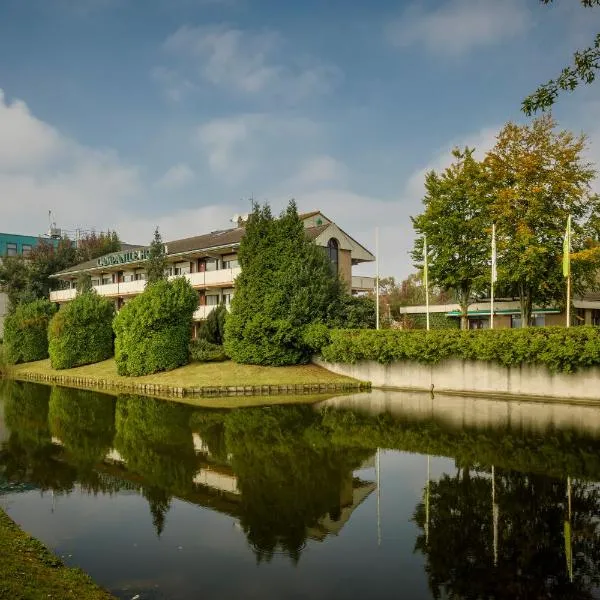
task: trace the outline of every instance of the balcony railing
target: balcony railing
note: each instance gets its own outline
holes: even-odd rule
[[[69,301],[74,299],[76,295],[76,289],[67,289],[51,291],[50,294],[50,300],[53,302],[64,302]]]
[[[371,291],[375,289],[375,277],[359,276],[352,276],[352,289],[359,291]]]
[[[192,273],[185,274],[185,277],[190,281],[191,285],[195,287],[232,285],[235,280],[241,271],[241,267],[234,267],[236,268],[222,269],[218,270]]]

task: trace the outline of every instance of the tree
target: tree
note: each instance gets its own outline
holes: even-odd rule
[[[451,152],[456,161],[441,174],[432,171],[426,175],[426,194],[423,200],[424,212],[411,220],[418,235],[411,257],[423,269],[423,235],[427,236],[429,270],[429,280],[432,284],[454,292],[461,309],[461,329],[468,328],[467,310],[474,297],[484,290],[489,279],[490,237],[490,223],[488,209],[488,186],[482,163],[475,160],[472,149],[466,148],[462,151],[456,149]]]
[[[212,344],[222,345],[224,341],[225,331],[225,324],[227,316],[227,309],[224,304],[220,304],[210,312],[206,320],[202,325],[199,334],[199,338],[203,339]]]
[[[333,274],[325,253],[306,237],[303,223],[298,216],[293,200],[279,219],[273,218],[268,204],[261,208],[255,204],[240,245],[239,258],[242,270],[236,281],[236,290],[225,328],[225,352],[237,362],[250,364],[279,365],[303,363],[310,361],[310,350],[303,342],[303,328],[312,323],[326,323],[334,310],[342,310],[341,299],[344,292],[337,275]]]
[[[522,104],[522,111],[529,116],[537,111],[549,109],[555,103],[560,91],[572,91],[582,83],[589,84],[595,80],[597,71],[600,67],[600,32],[595,38],[593,45],[583,50],[577,51],[574,55],[572,65],[564,68],[559,76],[554,80],[550,80],[545,84],[541,85],[536,91],[525,99]],[[582,5],[589,8],[600,5],[600,0],[580,0]],[[544,4],[550,4],[554,0],[539,0]]]
[[[121,250],[121,242],[118,235],[115,231],[107,231],[106,233],[102,232],[99,234],[92,232],[84,235],[78,239],[76,250],[76,262],[79,263],[88,261],[113,252],[117,252]]]
[[[167,278],[166,271],[167,263],[164,245],[158,227],[156,227],[154,234],[154,238],[150,246],[149,252],[149,256],[146,262],[147,281],[148,285],[152,284],[158,281],[164,280]]]
[[[577,252],[584,249],[590,238],[597,239],[600,210],[600,199],[591,193],[590,184],[596,173],[592,165],[582,158],[587,144],[585,135],[576,136],[568,131],[556,131],[556,122],[547,114],[526,125],[507,124],[498,135],[496,145],[486,156],[485,163],[493,194],[490,211],[497,228],[498,268],[499,283],[512,295],[520,298],[522,326],[529,326],[534,302],[544,305],[565,302],[564,283],[561,266],[564,234],[568,215],[572,215],[573,251]],[[593,270],[589,264],[573,269],[573,290],[580,293],[593,280]]]
[[[14,309],[20,302],[27,301],[31,301],[35,299],[31,292],[29,284],[29,264],[26,259],[21,256],[5,257],[0,263],[0,285],[2,289],[7,295],[10,307]]]

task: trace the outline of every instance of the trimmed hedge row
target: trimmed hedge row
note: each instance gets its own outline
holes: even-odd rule
[[[113,339],[112,322],[114,315],[114,304],[109,300],[98,295],[91,290],[78,296],[73,300],[60,308],[50,322],[48,331],[49,347],[49,352],[52,368],[57,369],[65,369],[98,362],[108,359],[113,355]]]
[[[573,372],[581,368],[600,365],[600,327],[579,326],[570,328],[551,327],[519,329],[458,331],[450,330],[437,331],[359,330],[334,330],[329,333],[329,342],[322,347],[321,352],[324,359],[329,362],[353,363],[364,359],[386,364],[396,361],[412,361],[430,364],[453,358],[457,359],[490,361],[507,367],[525,364],[545,365],[552,372]]]
[[[8,363],[13,364],[42,360],[48,357],[48,323],[56,311],[55,305],[45,298],[28,303],[19,305],[5,318],[4,339],[5,356]]]

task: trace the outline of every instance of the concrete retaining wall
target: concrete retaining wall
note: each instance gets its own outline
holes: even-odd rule
[[[552,373],[544,366],[522,366],[509,368],[481,361],[448,360],[435,365],[429,365],[412,362],[397,362],[385,365],[372,361],[362,361],[354,364],[336,363],[328,363],[316,358],[315,363],[335,373],[349,376],[364,381],[370,381],[373,387],[431,391],[432,387],[435,392],[470,393],[484,395],[503,395],[548,398],[600,400],[600,368],[595,367],[572,374]]]

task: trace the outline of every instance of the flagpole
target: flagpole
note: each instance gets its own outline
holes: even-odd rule
[[[491,292],[490,315],[490,329],[494,329],[494,300],[495,282],[497,277],[496,266],[496,238],[495,223],[492,226],[492,258],[491,281]]]
[[[424,255],[424,282],[426,298],[426,328],[428,332],[430,329],[429,300],[429,295],[428,272],[428,257],[427,240],[425,234],[423,240],[424,247],[423,251]]]
[[[376,329],[379,330],[380,326],[380,298],[379,275],[379,229],[377,226],[375,229],[376,257]]]

